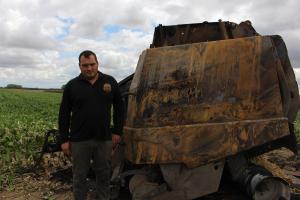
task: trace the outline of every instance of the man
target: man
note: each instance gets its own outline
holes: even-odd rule
[[[79,55],[79,66],[81,74],[67,83],[64,90],[59,113],[59,130],[61,138],[61,148],[64,153],[72,156],[73,174],[73,192],[75,200],[81,200],[86,199],[87,191],[86,179],[91,163],[96,176],[96,187],[98,199],[104,200],[108,200],[110,195],[109,185],[110,177],[110,159],[112,148],[116,146],[121,140],[123,121],[123,112],[124,108],[117,82],[114,78],[98,71],[98,62],[96,54],[92,51],[86,50]],[[113,104],[113,128],[110,128],[111,120],[111,107]]]

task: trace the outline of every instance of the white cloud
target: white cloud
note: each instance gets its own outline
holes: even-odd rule
[[[295,0],[282,1],[278,0],[263,0],[259,1],[239,0],[224,1],[218,0],[203,1],[195,0],[186,1],[182,0],[165,1],[153,0],[136,1],[132,0],[92,0],[77,2],[70,0],[50,0],[46,1],[40,0],[0,0],[0,33],[1,37],[0,44],[0,86],[4,86],[9,83],[14,83],[32,87],[58,87],[79,73],[77,57],[82,50],[90,49],[96,52],[101,62],[101,69],[105,73],[111,74],[119,80],[125,77],[133,72],[139,56],[143,49],[148,48],[152,40],[154,29],[158,24],[168,25],[190,23],[199,23],[205,21],[216,21],[220,19],[227,21],[240,22],[246,20],[251,20],[253,25],[258,32],[264,34],[281,34],[286,43],[293,67],[300,67],[300,58],[297,54],[300,50],[300,19],[298,15],[299,1]],[[111,33],[108,26],[117,27]],[[300,77],[297,69],[296,76]]]

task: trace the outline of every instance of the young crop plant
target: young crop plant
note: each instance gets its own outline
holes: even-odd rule
[[[44,132],[50,129],[57,128],[57,121],[59,106],[61,98],[61,93],[54,93],[42,91],[30,90],[0,89],[0,167],[0,190],[7,188],[13,189],[13,186],[16,172],[22,168],[34,165],[34,161],[42,147]]]

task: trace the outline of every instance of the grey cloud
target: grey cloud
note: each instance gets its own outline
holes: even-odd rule
[[[295,68],[300,68],[300,58],[299,54],[300,50],[300,28],[296,30],[293,30],[285,31],[280,34],[285,42],[292,65]]]
[[[36,64],[38,64],[40,63],[36,60],[30,55],[26,55],[21,53],[19,55],[18,53],[14,54],[10,53],[11,54],[7,54],[7,52],[0,52],[0,68],[17,68],[21,67],[34,68]]]
[[[2,38],[0,42],[0,48],[4,49],[5,48],[24,48],[40,50],[48,50],[57,48],[59,45],[57,42],[50,38],[46,37],[41,34],[40,35],[37,28],[36,30],[38,31],[33,30],[36,28],[32,27],[26,27],[26,28],[13,32],[6,30],[0,30],[0,34],[2,35]]]
[[[83,18],[77,21],[76,22],[75,24],[71,25],[70,30],[70,34],[81,37],[86,38],[96,38],[100,37],[103,33],[101,27],[103,27],[103,23],[101,18],[99,19],[97,19],[91,20],[92,16],[84,16]]]
[[[39,37],[32,33],[32,35],[14,35],[10,36],[7,39],[0,42],[0,45],[4,48],[12,47],[17,48],[24,48],[40,50],[48,50],[52,49],[52,50],[57,48],[57,43],[46,38]]]
[[[12,0],[8,1],[0,1],[0,33],[1,37],[0,46],[0,77],[11,77],[10,81],[18,69],[30,75],[32,80],[26,80],[28,84],[37,85],[40,81],[45,85],[62,85],[56,80],[66,81],[79,73],[77,65],[77,56],[66,58],[59,58],[59,52],[79,52],[85,49],[94,50],[101,58],[102,69],[107,73],[121,79],[133,72],[140,53],[151,44],[154,27],[159,24],[166,25],[188,23],[197,23],[205,21],[229,20],[238,23],[245,20],[251,20],[256,30],[262,34],[280,34],[286,43],[293,66],[300,67],[300,60],[299,56],[300,48],[300,18],[298,14],[300,5],[300,1],[294,0],[281,1],[277,0],[263,0],[259,1],[239,0],[224,1],[218,0],[203,1],[195,0],[186,1],[182,0],[165,1],[155,0],[136,1],[132,0],[96,0],[76,2],[69,0],[53,0],[49,1],[35,0],[19,1]],[[69,35],[60,40],[54,38],[66,29],[62,21],[55,19],[58,17],[74,20],[69,31]],[[123,28],[119,32],[107,35],[103,28],[108,25],[119,26]],[[41,75],[47,73],[46,80],[41,81]],[[17,31],[12,29],[18,22]],[[51,52],[49,57],[45,52]],[[31,70],[37,72],[29,74]],[[22,22],[23,18],[27,20]]]

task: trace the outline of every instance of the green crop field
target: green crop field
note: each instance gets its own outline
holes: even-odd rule
[[[38,152],[41,151],[45,131],[50,129],[57,128],[57,122],[59,106],[61,98],[61,93],[46,92],[38,90],[34,90],[0,89],[0,157],[1,155],[0,164],[0,191],[4,185],[11,187],[13,184],[15,171],[20,167],[29,166],[33,164],[34,159],[38,156]]]
[[[296,119],[295,123],[294,121],[295,133],[298,141],[299,143],[300,137],[300,112],[298,112]]]
[[[29,166],[33,165],[34,159],[38,157],[38,152],[41,150],[45,132],[50,129],[57,128],[57,121],[59,106],[62,93],[54,93],[35,90],[30,90],[0,89],[0,192],[4,186],[13,188],[15,175],[15,171],[25,166]],[[299,139],[300,121],[300,116],[299,114],[295,123],[296,133]]]

